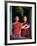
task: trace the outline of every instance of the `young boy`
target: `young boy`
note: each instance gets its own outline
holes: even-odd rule
[[[17,15],[15,18],[15,22],[11,25],[14,25],[12,27],[13,31],[12,29],[12,34],[13,38],[20,38],[21,36],[21,23],[19,21],[19,17]]]
[[[30,30],[30,23],[29,25],[28,20],[26,16],[24,16],[23,20],[24,20],[23,24],[24,28],[22,30],[22,35],[21,33],[22,37],[29,38]]]

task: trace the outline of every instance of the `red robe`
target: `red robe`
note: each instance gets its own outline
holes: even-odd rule
[[[17,23],[13,25],[13,30],[12,30],[14,38],[16,38],[20,37],[21,33],[21,24],[22,23],[18,22]]]
[[[30,30],[30,28],[26,29],[22,29],[21,34],[23,37],[29,38]],[[22,25],[28,24],[30,24],[26,22],[27,23],[25,23]]]

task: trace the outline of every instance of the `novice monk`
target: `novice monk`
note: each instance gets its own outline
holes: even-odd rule
[[[21,23],[19,21],[19,17],[17,15],[15,18],[15,22],[11,25],[13,25],[12,28],[13,28],[12,32],[13,38],[20,38],[21,36]]]
[[[30,25],[27,20],[27,17],[25,15],[23,19],[24,21],[23,25],[24,27],[22,30],[22,34],[21,32],[22,37],[29,38],[30,30]]]

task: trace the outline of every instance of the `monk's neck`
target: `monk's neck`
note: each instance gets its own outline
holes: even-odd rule
[[[25,24],[27,21],[24,21]]]
[[[15,22],[18,23],[18,21]]]

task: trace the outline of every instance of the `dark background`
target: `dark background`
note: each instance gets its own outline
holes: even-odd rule
[[[14,20],[15,16],[19,16],[19,18],[20,20],[18,21],[23,22],[23,16],[27,16],[29,22],[29,24],[31,20],[30,17],[30,13],[31,7],[24,7],[20,6],[22,7],[18,6],[12,6],[12,22],[16,21]],[[18,8],[18,9],[17,10],[17,8]],[[18,12],[17,13],[17,11],[18,11]]]

